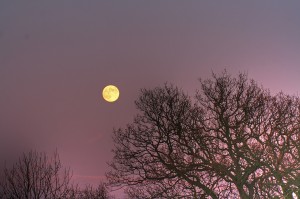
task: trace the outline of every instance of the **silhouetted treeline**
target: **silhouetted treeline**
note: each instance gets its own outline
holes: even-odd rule
[[[213,74],[212,79],[200,80],[200,90],[196,93],[195,98],[191,98],[181,90],[174,86],[167,84],[163,87],[159,87],[152,89],[143,89],[139,98],[136,103],[139,113],[131,124],[125,128],[114,130],[114,157],[110,164],[111,171],[106,174],[111,185],[116,187],[127,186],[127,192],[131,198],[240,198],[287,198],[300,197],[300,98],[282,93],[274,95],[243,74],[233,77],[225,71],[219,75]]]
[[[71,199],[107,199],[112,198],[109,194],[105,184],[101,183],[95,188],[89,185],[82,189],[75,184],[71,183],[72,174],[69,168],[63,168],[63,167],[60,161],[58,153],[56,152],[50,157],[45,153],[40,153],[32,151],[27,154],[23,154],[15,164],[10,168],[5,168],[3,172],[3,178],[0,183],[0,198],[3,199]]]

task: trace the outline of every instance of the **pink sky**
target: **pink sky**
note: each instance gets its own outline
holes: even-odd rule
[[[300,83],[300,1],[267,0],[241,1],[181,1],[177,0],[155,1],[122,0],[118,1],[83,1],[79,0],[53,1],[24,1],[8,0],[0,2],[0,160],[1,165],[5,161],[13,161],[23,150],[34,149],[51,152],[58,148],[63,164],[73,169],[75,179],[81,184],[94,183],[103,177],[108,168],[106,162],[111,160],[113,145],[111,137],[113,128],[123,127],[132,120],[136,112],[134,101],[138,96],[141,88],[150,88],[161,85],[165,82],[173,83],[192,95],[199,85],[198,78],[208,78],[212,71],[219,72],[226,68],[233,76],[239,72],[247,72],[249,76],[274,93],[281,91],[291,94],[300,95]],[[115,103],[108,103],[101,99],[101,91],[106,84],[113,84],[119,87],[121,94],[120,99]]]

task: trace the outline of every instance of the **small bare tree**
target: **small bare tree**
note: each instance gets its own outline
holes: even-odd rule
[[[74,190],[70,182],[71,178],[71,174],[70,169],[62,167],[59,157],[58,153],[56,151],[52,157],[48,157],[45,153],[40,153],[32,151],[27,154],[23,154],[23,156],[10,168],[4,168],[4,180],[0,184],[0,191],[2,188],[2,198],[11,198],[26,199],[45,198],[43,199],[52,198],[67,198],[73,194]]]
[[[31,151],[27,154],[24,153],[22,157],[10,168],[5,167],[3,173],[3,179],[0,180],[0,198],[3,199],[72,199],[108,199],[113,197],[109,195],[106,185],[102,182],[99,183],[98,187],[93,187],[89,185],[82,189],[77,185],[72,184],[71,181],[72,176],[69,168],[63,168],[57,151],[50,157],[45,154],[47,153],[39,153],[35,151]]]
[[[84,189],[79,191],[76,197],[76,198],[81,199],[106,199],[111,198],[113,197],[109,195],[106,185],[104,183],[100,182],[98,186],[96,188],[91,186],[92,185],[87,185]]]

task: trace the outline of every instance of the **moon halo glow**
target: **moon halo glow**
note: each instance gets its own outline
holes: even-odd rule
[[[107,101],[108,102],[114,102],[118,99],[120,94],[119,90],[116,86],[112,85],[109,85],[105,87],[104,88],[102,92],[103,99]]]

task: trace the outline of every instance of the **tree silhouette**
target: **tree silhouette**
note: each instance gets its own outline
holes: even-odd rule
[[[240,74],[236,77],[232,77],[225,71],[220,75],[213,74],[212,78],[204,81],[200,80],[201,88],[194,101],[180,90],[172,85],[167,85],[150,90],[143,89],[140,98],[135,102],[141,113],[135,117],[134,122],[123,129],[114,130],[114,158],[109,164],[111,169],[107,176],[112,186],[128,186],[127,192],[137,198],[168,198],[172,197],[207,198],[293,198],[292,193],[299,194],[300,164],[299,130],[300,114],[300,102],[299,98],[286,95],[282,93],[274,96],[251,80],[244,74]]]
[[[89,185],[86,186],[85,189],[79,191],[77,195],[77,198],[80,199],[106,199],[113,198],[113,197],[109,195],[108,191],[105,184],[100,182],[98,186],[98,187],[95,188]]]
[[[4,171],[4,181],[0,183],[4,197],[5,198],[18,198],[22,199],[29,198],[67,198],[69,194],[72,194],[72,188],[70,182],[71,178],[70,169],[63,169],[57,152],[54,153],[53,157],[49,157],[44,153],[40,153],[32,151],[27,154],[23,154],[23,156],[15,163],[11,169],[5,168]]]
[[[270,108],[266,114],[268,121],[263,128],[268,129],[264,135],[260,137],[259,141],[261,144],[261,149],[264,151],[263,156],[263,176],[260,176],[259,183],[267,199],[268,198],[274,195],[280,197],[283,195],[286,198],[293,198],[293,192],[299,199],[300,195],[300,146],[299,148],[300,134],[300,101],[298,97],[287,96],[281,93],[272,98],[270,102],[271,104]]]
[[[45,153],[39,153],[35,151],[31,151],[27,154],[25,154],[10,168],[4,168],[4,178],[0,182],[0,198],[3,199],[75,199],[107,199],[111,198],[105,185],[101,182],[97,188],[94,188],[88,184],[85,189],[80,189],[78,186],[71,183],[72,176],[69,168],[63,168],[57,152],[56,152],[50,157]]]

